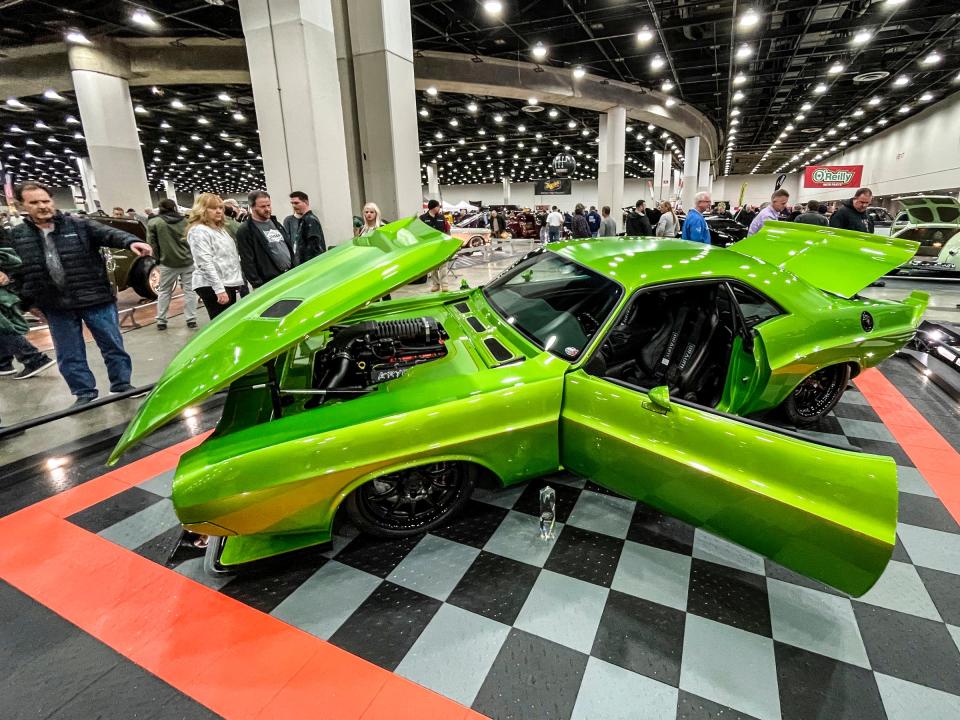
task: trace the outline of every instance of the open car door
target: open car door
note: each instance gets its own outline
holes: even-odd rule
[[[894,549],[897,512],[896,467],[890,458],[850,451],[813,441],[784,430],[669,397],[666,386],[645,390],[615,379],[594,377],[581,368],[566,375],[561,422],[561,462],[565,467],[615,491],[758,552],[791,569],[858,597],[867,591],[881,575]]]

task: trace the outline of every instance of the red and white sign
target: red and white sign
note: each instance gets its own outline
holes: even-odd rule
[[[863,165],[850,165],[848,166],[809,166],[805,167],[804,188],[856,188],[860,186],[863,173]]]

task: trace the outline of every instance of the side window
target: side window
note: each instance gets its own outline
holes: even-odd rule
[[[783,313],[771,302],[757,292],[736,283],[730,283],[731,288],[746,322],[747,328],[752,328],[773,317]]]

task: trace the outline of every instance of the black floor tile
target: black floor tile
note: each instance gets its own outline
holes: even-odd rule
[[[900,562],[913,563],[903,544],[898,534],[895,541],[895,546],[891,558],[892,559]]]
[[[922,567],[916,567],[917,571],[922,579],[923,583],[943,620],[951,625],[960,626],[960,575]],[[960,568],[956,569],[960,573]]]
[[[685,522],[664,514],[638,501],[636,507],[626,539],[640,543],[682,554],[691,555],[693,547],[695,528]]]
[[[771,623],[765,577],[695,558],[692,562],[687,608],[690,612],[715,621],[768,637],[772,636]]]
[[[832,415],[827,415],[815,423],[810,425],[805,426],[800,431],[807,430],[815,432],[839,435],[844,436],[843,428],[836,417]]]
[[[782,720],[876,720],[885,718],[886,714],[873,671],[842,662],[783,643],[775,642],[775,650]]]
[[[168,567],[173,567],[189,559],[199,557],[204,554],[204,550],[192,546],[188,541],[180,542],[184,535],[183,528],[176,526],[153,538],[135,549],[135,553],[152,561]]]
[[[757,720],[755,717],[739,712],[721,704],[682,690],[679,691],[676,720]]]
[[[899,510],[898,521],[910,525],[919,526],[951,533],[960,533],[960,526],[938,498],[912,494],[913,493],[899,493]]]
[[[561,645],[516,629],[512,629],[484,681],[473,703],[473,709],[495,720],[517,720],[521,718],[536,718],[540,720],[565,720],[571,716],[588,658],[583,654]]]
[[[364,534],[360,534],[335,556],[338,561],[382,578],[386,578],[416,545],[424,536],[420,535],[401,539],[389,539],[379,538]]]
[[[624,542],[616,538],[569,525],[565,525],[557,540],[543,568],[549,570],[605,587],[610,587],[617,567]]]
[[[611,589],[590,654],[600,659],[675,687],[679,686],[685,621],[685,613],[681,611],[623,593]]]
[[[392,672],[408,652],[443,603],[437,600],[389,582],[385,580],[339,628],[330,639],[331,643]]]
[[[875,671],[954,694],[960,694],[960,653],[944,623],[865,604],[854,600],[853,607],[871,666]]]
[[[469,499],[462,513],[451,522],[430,533],[450,540],[482,549],[507,515],[509,510],[485,503]]]
[[[584,489],[590,491],[615,497],[619,497],[629,499],[622,495],[605,487],[598,485],[593,482],[588,480],[585,484]]]
[[[221,588],[220,592],[263,612],[268,614],[327,562],[316,547],[310,551],[266,562],[255,570],[242,571]]]
[[[872,407],[858,404],[847,403],[841,402],[837,404],[832,412],[839,418],[861,420],[875,422],[881,422],[879,415],[874,411]]]
[[[856,446],[871,454],[883,455],[891,457],[895,460],[896,464],[907,467],[916,467],[904,450],[896,443],[884,441],[851,437],[849,440],[851,444]]]
[[[540,573],[539,568],[495,554],[481,551],[448,598],[446,602],[510,626],[515,621]]]
[[[161,500],[160,496],[137,487],[132,487],[104,501],[68,517],[69,521],[93,533],[99,532],[143,510]]]
[[[765,559],[765,573],[767,577],[801,586],[840,597],[848,597],[846,594],[816,580],[807,577],[780,565],[768,559]]]
[[[556,498],[555,510],[557,522],[565,523],[579,497],[581,490],[577,488],[557,483],[550,484],[545,478],[539,478],[529,482],[521,495],[513,506],[513,510],[534,516],[539,518],[541,512],[539,494],[541,488],[548,485],[555,490]]]

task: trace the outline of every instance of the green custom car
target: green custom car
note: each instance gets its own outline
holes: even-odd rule
[[[386,302],[371,302],[448,260],[462,243],[410,218],[348,242],[272,281],[209,323],[174,359],[121,438],[110,460],[200,400],[229,387],[221,421],[212,436],[180,458],[171,498],[185,528],[212,536],[208,565],[219,570],[329,540],[335,514],[342,508],[363,531],[394,538],[420,533],[452,519],[479,483],[508,486],[564,468],[756,551],[792,569],[859,596],[876,581],[893,552],[897,511],[896,475],[893,460],[823,444],[747,417],[782,406],[790,417],[809,421],[831,409],[851,376],[889,356],[912,337],[927,301],[920,292],[901,303],[860,298],[857,291],[913,255],[917,243],[825,228],[769,222],[762,232],[725,249],[680,240],[629,237],[555,243],[525,257],[486,287]]]

